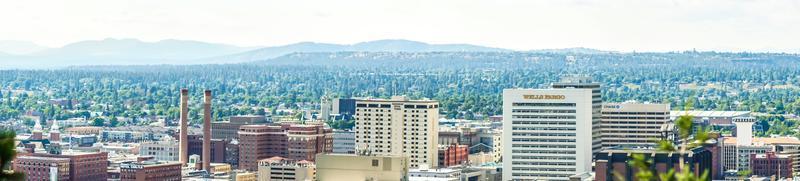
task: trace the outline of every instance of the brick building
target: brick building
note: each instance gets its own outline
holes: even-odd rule
[[[265,116],[255,115],[244,115],[242,116],[230,116],[229,121],[221,122],[215,122],[211,123],[212,130],[212,139],[230,140],[238,138],[238,132],[240,127],[244,125],[260,124],[264,124],[268,123],[268,122]]]
[[[42,154],[36,153],[18,157],[15,161],[15,170],[24,172],[29,175],[28,180],[38,180],[42,178],[50,179],[51,166],[57,169],[59,180],[88,181],[105,181],[107,178],[107,153],[103,152],[99,152],[91,153],[66,151],[60,154]],[[63,170],[64,162],[65,159],[67,168]],[[66,179],[60,177],[64,174],[67,175]],[[47,175],[40,175],[45,173]]]
[[[631,180],[635,177],[636,171],[628,163],[631,158],[630,154],[643,154],[647,160],[652,158],[655,174],[665,173],[672,169],[678,169],[680,154],[654,150],[639,149],[639,150],[608,149],[602,151],[596,155],[595,168],[595,181],[616,180],[615,172],[627,180]],[[713,172],[712,160],[713,154],[709,149],[700,147],[688,151],[684,157],[687,163],[686,166],[690,168],[695,175],[699,175],[706,171]]]
[[[226,148],[228,145],[229,141],[220,139],[211,139],[211,149],[210,147],[211,154],[211,163],[226,163]],[[202,135],[188,135],[188,141],[189,139],[188,148],[188,155],[200,155],[202,160],[206,160],[202,156],[202,150],[203,144]]]
[[[139,162],[129,161],[120,164],[120,180],[123,181],[177,181],[181,180],[181,162],[170,162],[148,161],[143,161]]]
[[[779,178],[792,178],[792,160],[789,155],[781,154],[777,154],[774,152],[768,152],[764,154],[750,154],[750,170],[752,171],[752,175],[762,176],[765,177],[776,176]]]
[[[468,161],[468,157],[469,153],[467,145],[452,144],[447,146],[440,146],[438,151],[439,157],[439,163],[440,167],[444,168],[452,166],[464,164]]]
[[[25,173],[25,179],[29,181],[52,180],[51,173],[55,173],[54,175],[57,180],[69,180],[70,172],[69,159],[67,158],[44,157],[40,156],[29,156],[20,156],[15,159],[14,168],[14,172],[21,172]]]
[[[326,128],[320,124],[309,125],[289,124],[282,124],[280,125],[246,125],[241,127],[239,133],[239,168],[253,171],[257,170],[258,165],[257,161],[263,159],[269,158],[277,156],[297,160],[305,160],[314,161],[316,153],[327,153],[332,152],[332,144],[333,134],[331,128]]]

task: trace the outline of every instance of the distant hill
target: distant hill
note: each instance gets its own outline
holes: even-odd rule
[[[254,48],[240,47],[230,45],[210,43],[196,41],[176,40],[164,40],[156,42],[145,42],[135,39],[112,39],[82,41],[74,43],[58,48],[47,49],[28,54],[12,56],[0,56],[0,61],[4,66],[21,67],[58,67],[74,65],[123,65],[162,64],[194,64],[194,60],[211,57],[242,52]]]
[[[607,51],[588,48],[580,47],[577,47],[573,48],[553,49],[548,49],[532,50],[529,52],[546,53],[565,53],[584,54],[599,54],[614,53],[618,53],[620,52],[612,51]]]
[[[513,51],[508,49],[496,48],[466,44],[430,44],[421,42],[406,40],[390,39],[392,40],[381,40],[365,42],[349,45],[306,42],[299,43],[281,46],[261,48],[237,54],[218,57],[208,60],[211,62],[246,62],[270,59],[293,53],[324,52],[506,52]]]
[[[44,47],[31,42],[21,41],[6,40],[2,40],[1,42],[0,40],[0,54],[13,55],[21,55],[33,53],[47,49],[47,47]]]
[[[332,44],[326,43],[304,42],[280,46],[258,48],[254,47],[241,47],[230,45],[184,40],[165,40],[154,42],[146,42],[135,39],[110,39],[91,40],[72,43],[59,48],[50,48],[40,47],[32,43],[13,41],[0,41],[0,68],[56,68],[70,66],[93,65],[142,65],[165,64],[179,65],[186,64],[219,64],[253,62],[274,59],[295,53],[325,53],[348,52],[375,52],[390,53],[403,52],[407,53],[444,52],[454,53],[463,52],[487,53],[496,52],[510,53],[514,50],[467,44],[431,44],[422,42],[398,39],[377,40],[352,44]],[[562,53],[595,54],[611,53],[613,52],[584,48],[570,48],[566,49],[555,49],[524,51],[517,52],[542,53]],[[281,58],[277,61],[292,61],[285,59],[290,57],[299,58],[295,55]]]

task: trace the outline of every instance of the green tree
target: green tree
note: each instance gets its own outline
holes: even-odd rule
[[[118,118],[117,118],[114,116],[113,116],[109,119],[109,123],[111,127],[116,127],[118,126],[120,122],[119,122]]]
[[[94,118],[93,121],[92,125],[95,126],[100,126],[100,127],[104,126],[105,122],[105,120],[101,118],[97,117],[98,118]]]
[[[15,180],[24,180],[24,173],[17,173],[9,170],[10,163],[16,154],[15,146],[15,142],[16,132],[9,130],[0,130],[0,181]]]

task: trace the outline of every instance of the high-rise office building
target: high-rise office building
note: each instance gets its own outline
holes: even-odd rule
[[[602,115],[601,111],[602,103],[601,86],[599,82],[594,82],[591,77],[580,75],[570,75],[562,78],[560,82],[553,83],[551,86],[552,89],[591,89],[591,99],[592,109],[591,113],[592,125],[592,153],[595,154],[600,152],[602,147],[601,130],[600,126],[601,124],[601,119]]]
[[[602,147],[605,149],[615,147],[652,147],[656,146],[658,141],[662,134],[661,128],[664,124],[669,122],[670,116],[670,106],[667,104],[652,104],[642,103],[626,102],[624,103],[604,103],[602,109],[602,126],[601,130],[602,140]]]
[[[362,99],[356,100],[355,122],[356,140],[356,145],[366,145],[368,150],[374,154],[389,155],[407,155],[410,159],[410,164],[412,168],[416,168],[422,165],[426,165],[431,168],[437,168],[438,164],[438,134],[439,102],[430,100],[410,100],[402,96],[395,96],[390,99]]]
[[[570,176],[578,174],[591,172],[593,151],[599,151],[601,144],[599,127],[601,103],[599,85],[585,79],[566,79],[561,83],[553,84],[552,89],[506,89],[503,93],[503,176],[503,180],[568,180]]]

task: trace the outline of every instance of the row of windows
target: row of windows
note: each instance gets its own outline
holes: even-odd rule
[[[514,161],[513,160],[512,165],[538,165],[557,166],[574,166],[575,164],[575,162],[567,163],[569,162],[530,162],[518,161]]]
[[[530,106],[547,107],[575,107],[576,105],[576,103],[514,103],[511,105],[516,106]]]
[[[574,172],[575,170],[575,168],[547,168],[529,167],[513,167],[512,170],[517,171],[539,171],[558,172]]]
[[[516,177],[530,177],[539,178],[543,177],[558,178],[567,178],[573,175],[569,174],[556,174],[534,173],[513,173],[512,175]]]
[[[577,159],[573,156],[521,156],[515,155],[511,157],[513,158],[511,159],[519,159],[538,160],[573,160]]]
[[[513,115],[512,118],[525,119],[575,119],[576,117],[577,116],[563,115]]]
[[[536,154],[574,154],[577,152],[575,151],[568,151],[550,150],[512,150],[512,153],[517,153]]]
[[[549,131],[574,131],[577,129],[573,127],[521,127],[515,126],[511,129],[516,130],[530,130]]]
[[[631,116],[603,116],[603,119],[615,119],[634,120],[668,120],[668,117],[649,117]]]
[[[575,121],[512,121],[512,124],[531,125],[575,125]]]
[[[661,126],[602,126],[602,128],[606,128],[608,129],[612,128],[623,129],[653,129],[660,130]]]
[[[605,124],[652,124],[661,125],[665,123],[666,122],[665,120],[659,121],[605,121],[605,120],[601,122]]]
[[[513,132],[512,135],[515,136],[553,136],[557,137],[568,136],[576,136],[576,134],[574,133],[531,133],[517,132]]]
[[[359,108],[392,108],[392,105],[390,104],[356,104],[356,107]],[[406,104],[402,106],[407,109],[422,109],[433,108],[437,108],[439,107],[438,104],[430,105],[414,105]]]
[[[576,113],[576,110],[571,110],[573,109],[567,110],[563,110],[545,109],[513,109],[512,112],[517,113]]]
[[[604,111],[603,114],[607,114],[624,115],[669,115],[669,112],[618,112]]]
[[[575,145],[550,145],[532,144],[512,144],[512,147],[515,148],[575,148]]]
[[[545,142],[562,143],[574,143],[575,141],[575,139],[545,139],[527,138],[512,138],[512,141],[519,142],[523,141],[526,142]]]

